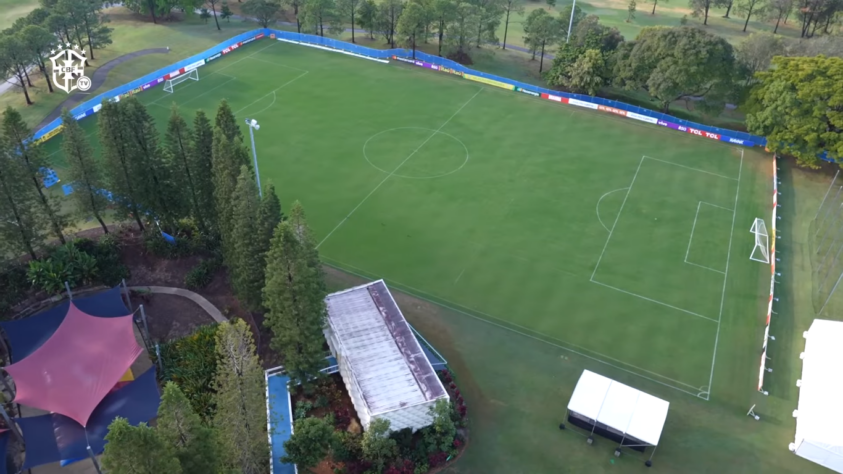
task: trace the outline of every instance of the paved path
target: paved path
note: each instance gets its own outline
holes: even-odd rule
[[[88,92],[78,92],[72,95],[61,104],[36,126],[36,131],[60,116],[62,109],[66,108],[71,109],[92,97],[94,92],[105,82],[110,71],[115,67],[125,62],[138,57],[151,54],[165,54],[169,53],[169,48],[152,48],[133,52],[116,58],[104,64],[95,70],[91,78],[92,84]],[[63,91],[56,89],[56,94],[63,94]]]
[[[152,286],[131,286],[130,290],[149,292],[155,294],[164,294],[181,296],[190,299],[201,307],[217,322],[226,322],[227,318],[211,303],[204,297],[196,293],[186,289],[170,287]]]

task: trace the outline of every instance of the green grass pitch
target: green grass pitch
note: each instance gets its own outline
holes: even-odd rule
[[[140,96],[163,129],[173,101],[186,116],[200,107],[211,114],[222,97],[228,100],[239,119],[254,118],[262,124],[256,135],[261,181],[273,181],[285,206],[298,199],[306,208],[325,261],[340,268],[385,278],[392,285],[600,362],[608,374],[631,373],[645,388],[672,395],[741,401],[756,383],[768,267],[748,259],[754,242],[749,229],[755,217],[769,218],[772,191],[770,156],[623,119],[563,105],[401,64],[388,65],[264,39],[199,70],[200,81],[179,84],[172,95],[158,88]],[[58,138],[48,143],[60,176],[63,163]],[[88,119],[82,125],[93,133],[96,119]]]

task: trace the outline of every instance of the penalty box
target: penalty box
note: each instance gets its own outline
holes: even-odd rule
[[[686,316],[714,327],[719,322],[738,187],[738,179],[725,173],[717,173],[648,157],[643,157],[610,231],[606,244],[591,278],[593,282],[637,298],[647,300],[677,317]]]

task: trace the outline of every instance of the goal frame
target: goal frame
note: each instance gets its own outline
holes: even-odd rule
[[[174,93],[174,86],[179,84],[188,80],[199,81],[198,69],[192,69],[191,71],[187,72],[176,77],[172,79],[167,80],[164,85],[164,91],[170,93]]]
[[[755,238],[755,244],[750,256],[750,260],[768,264],[770,263],[769,246],[769,236],[766,228],[766,224],[764,220],[760,218],[756,218],[751,227],[750,232],[754,234]]]

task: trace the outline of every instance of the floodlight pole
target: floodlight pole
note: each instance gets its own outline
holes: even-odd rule
[[[571,32],[573,25],[574,13],[575,15],[576,0],[573,0],[572,11],[570,16],[568,29],[567,33],[566,44],[569,43]]]
[[[259,173],[256,151],[254,135],[254,130],[259,130],[260,126],[256,120],[246,118],[246,123],[249,127],[251,142],[253,153],[253,159],[254,163],[256,180],[259,192],[259,195],[262,199],[262,190]]]

